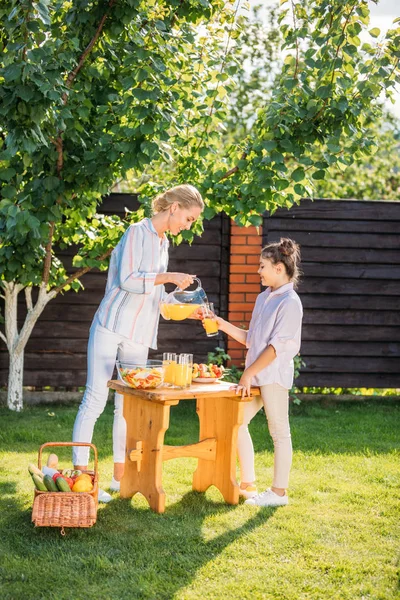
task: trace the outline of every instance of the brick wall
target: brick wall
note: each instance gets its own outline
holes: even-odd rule
[[[229,289],[229,321],[239,327],[247,328],[250,320],[256,297],[261,292],[260,278],[257,272],[259,265],[259,258],[262,245],[262,230],[255,227],[244,228],[232,223],[231,230],[231,243]],[[239,367],[243,366],[246,351],[244,346],[229,337],[228,342],[228,354],[232,357],[232,362]]]

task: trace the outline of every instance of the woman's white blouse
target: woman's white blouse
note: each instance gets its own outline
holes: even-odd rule
[[[160,238],[150,219],[146,218],[137,223],[130,225],[111,255],[105,294],[97,312],[97,316],[102,326],[108,329],[143,345],[156,349],[159,318],[160,314],[159,303],[164,294],[164,285],[154,285],[157,274],[166,272],[168,265],[168,251],[169,243],[166,237]]]
[[[269,345],[274,346],[276,353],[276,357],[274,361],[252,378],[252,385],[260,386],[273,383],[277,383],[287,389],[291,388],[293,384],[294,372],[293,358],[299,353],[301,342],[301,330],[303,311],[301,302],[299,297],[293,288],[293,283],[289,283],[282,286],[273,292],[268,288],[257,297],[248,331],[246,343],[248,350],[246,358],[246,368],[252,364]]]

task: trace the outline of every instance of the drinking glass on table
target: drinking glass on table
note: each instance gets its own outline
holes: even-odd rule
[[[186,358],[187,362],[186,383],[186,388],[188,388],[191,386],[192,382],[193,362],[193,354],[183,354]]]
[[[163,355],[164,379],[164,384],[170,386],[174,386],[175,382],[175,375],[177,363],[177,357],[176,353],[165,352]]]
[[[177,358],[177,363],[175,369],[175,388],[183,389],[187,387],[188,378],[189,360],[187,354],[180,354]]]
[[[214,305],[211,301],[202,307],[203,315],[203,322],[207,336],[212,337],[218,335],[218,323],[214,319]]]

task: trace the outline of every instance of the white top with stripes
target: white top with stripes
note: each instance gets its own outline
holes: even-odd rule
[[[150,219],[146,218],[141,221],[130,226],[112,252],[109,267],[105,295],[96,314],[102,326],[136,342],[156,350],[160,311],[159,303],[165,292],[163,285],[154,285],[157,274],[166,272],[168,265],[168,252],[169,242],[165,235],[160,238]]]

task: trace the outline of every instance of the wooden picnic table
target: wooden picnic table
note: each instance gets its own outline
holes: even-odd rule
[[[212,485],[216,485],[228,504],[237,504],[239,499],[239,488],[236,478],[237,432],[243,421],[243,407],[251,398],[242,399],[236,392],[232,383],[220,382],[206,384],[194,383],[188,389],[178,389],[163,387],[151,390],[138,390],[131,388],[116,380],[110,380],[107,386],[124,396],[124,416],[127,426],[125,473],[121,481],[121,498],[130,498],[139,492],[145,496],[154,512],[162,513],[165,509],[165,493],[162,486],[162,465],[164,461],[180,457],[194,457],[198,459],[198,466],[193,475],[192,489],[202,493]],[[181,446],[164,445],[164,435],[169,426],[170,407],[189,399],[196,399],[196,409],[200,424],[199,439],[197,443]],[[252,396],[261,394],[258,388],[252,388]]]

